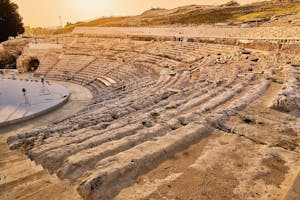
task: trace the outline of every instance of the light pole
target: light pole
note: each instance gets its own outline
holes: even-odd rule
[[[50,90],[46,87],[45,80],[44,76],[42,74],[41,79],[42,86],[41,93],[43,95],[49,95],[50,94]]]
[[[27,92],[25,88],[22,88],[22,92],[24,97],[25,103],[25,105],[30,105],[30,103],[27,97],[26,91]]]
[[[62,18],[63,17],[59,16],[60,24],[61,29],[62,27]]]

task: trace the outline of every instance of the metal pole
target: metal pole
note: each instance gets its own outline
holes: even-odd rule
[[[62,27],[62,18],[63,17],[59,16],[60,24],[61,29]]]

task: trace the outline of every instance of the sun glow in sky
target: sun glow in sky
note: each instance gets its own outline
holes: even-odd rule
[[[230,0],[10,0],[18,4],[20,13],[24,20],[23,19],[24,24],[33,27],[44,27],[59,26],[60,24],[59,16],[62,17],[63,24],[70,22],[84,21],[104,16],[124,16],[141,14],[142,12],[151,8],[151,7],[170,8],[174,8],[180,6],[195,4],[201,5],[202,4],[221,4]],[[247,3],[254,0],[239,0],[240,3]]]

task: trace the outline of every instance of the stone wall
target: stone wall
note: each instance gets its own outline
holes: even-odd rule
[[[247,48],[262,50],[267,51],[274,51],[278,50],[279,46],[278,44],[265,41],[253,41],[252,43],[246,44],[243,46]]]
[[[31,43],[24,47],[24,48],[21,56],[18,57],[17,62],[17,69],[18,69],[23,72],[26,72],[30,70],[29,68],[29,64],[31,60],[35,60],[35,59],[40,61],[50,52],[61,52],[62,50],[62,45],[48,44],[35,44]]]
[[[285,53],[296,55],[300,55],[300,44],[291,44],[289,45],[283,45],[281,51]]]

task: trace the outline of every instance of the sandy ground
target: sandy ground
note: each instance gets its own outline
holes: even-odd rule
[[[59,82],[68,88],[72,94],[69,101],[59,109],[41,117],[12,126],[1,128],[0,133],[0,199],[6,200],[19,199],[40,199],[38,200],[47,199],[55,199],[60,200],[64,199],[73,200],[81,199],[81,198],[73,187],[67,182],[59,180],[55,175],[51,175],[45,170],[41,166],[37,166],[34,162],[30,161],[27,156],[19,152],[9,150],[6,141],[7,137],[21,132],[39,127],[77,112],[81,108],[88,103],[91,98],[90,92],[86,89],[74,84]]]

